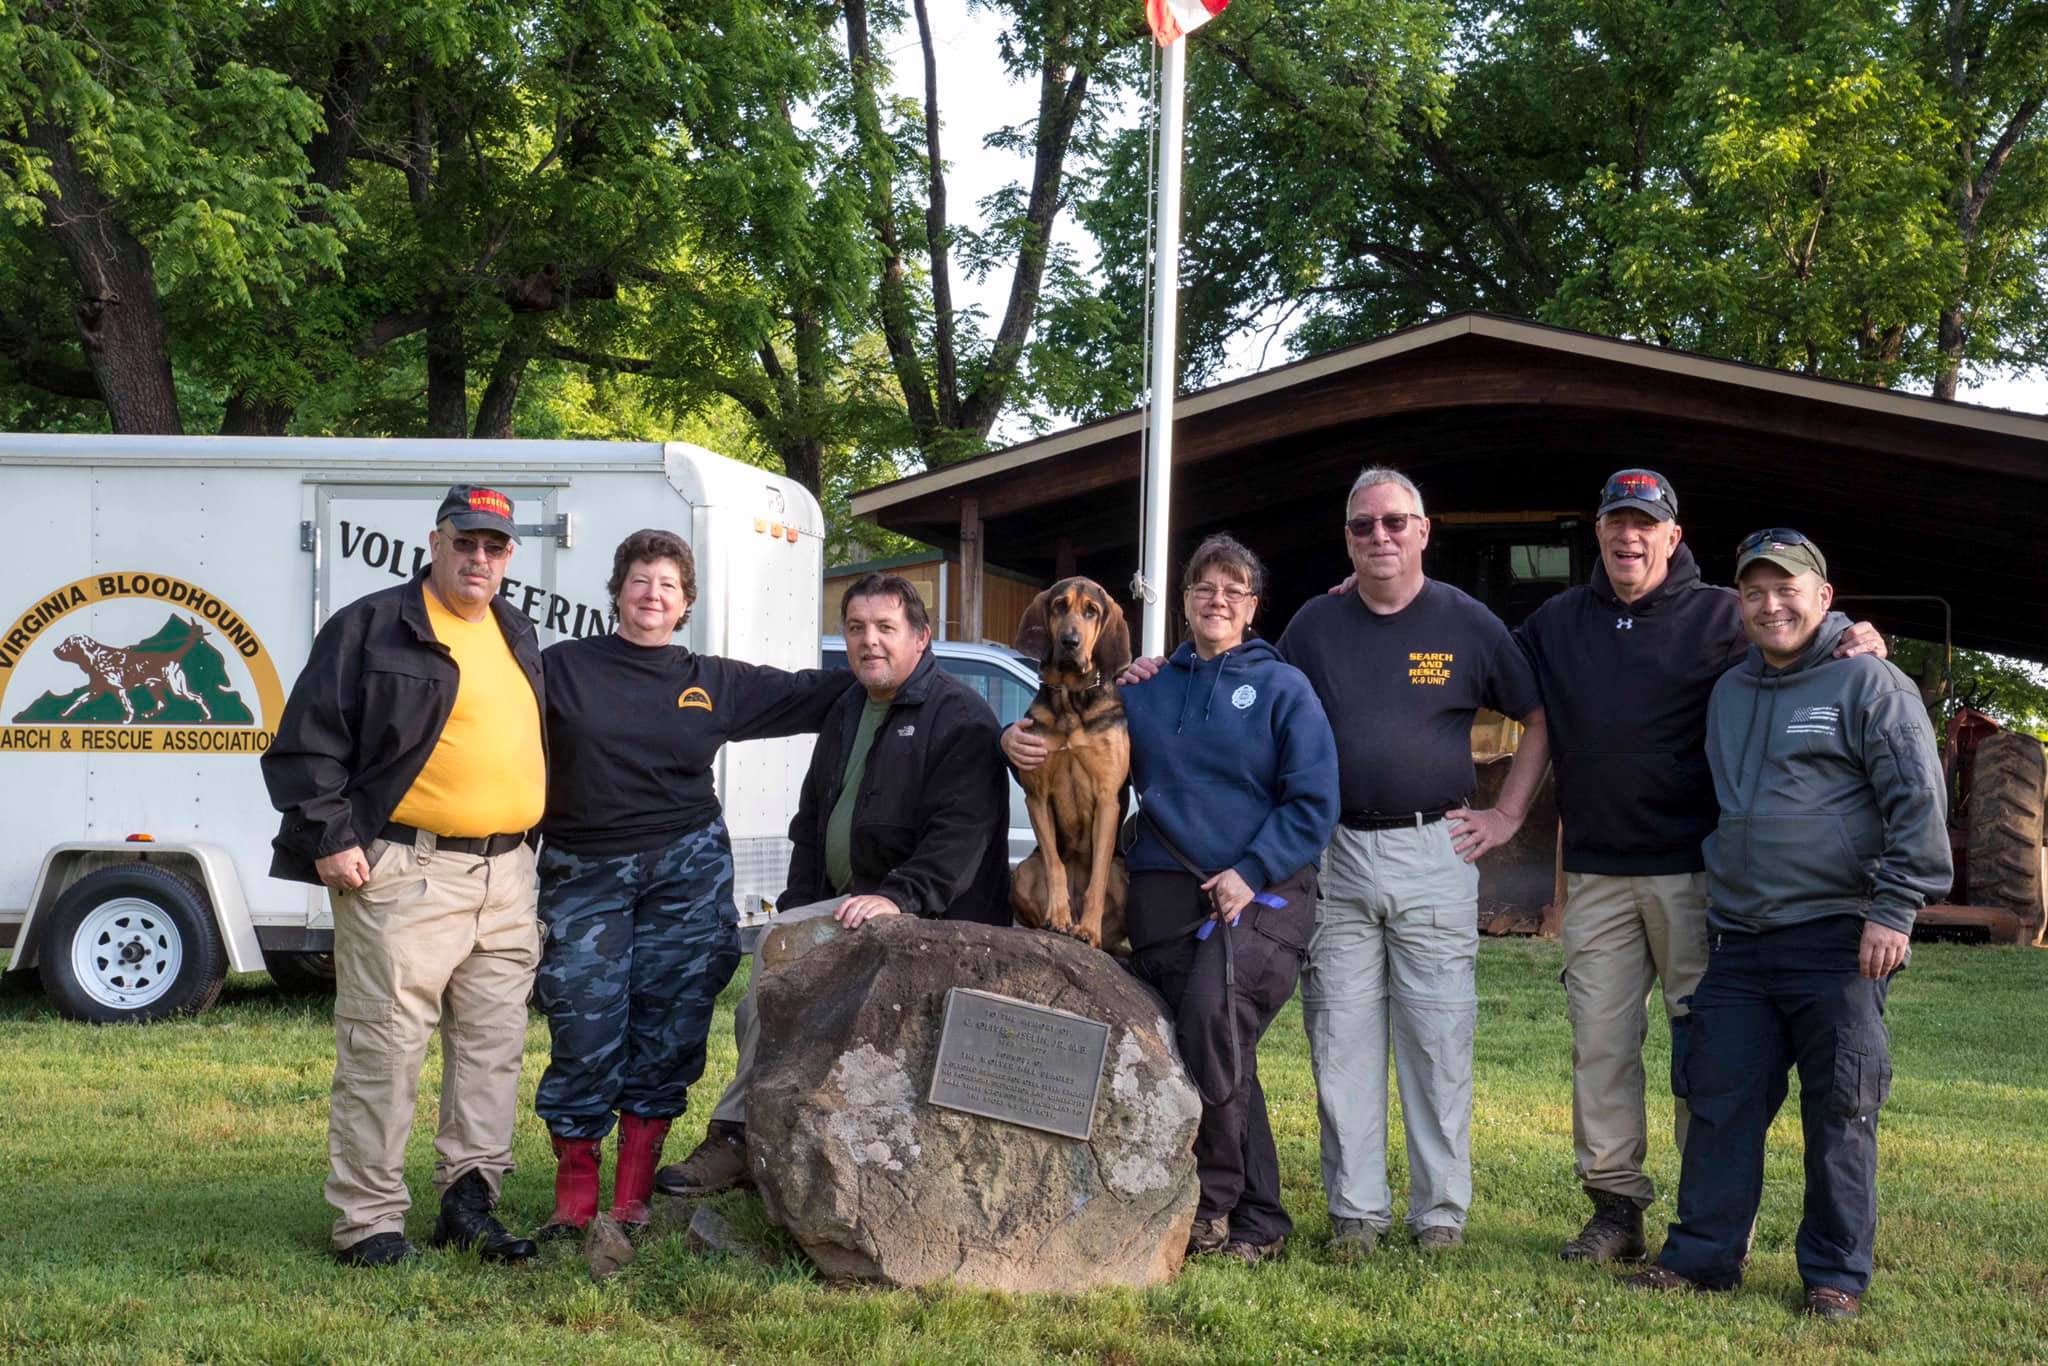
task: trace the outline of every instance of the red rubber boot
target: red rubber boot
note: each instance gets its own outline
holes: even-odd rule
[[[550,1135],[557,1162],[554,1214],[536,1236],[543,1241],[579,1235],[596,1213],[599,1195],[600,1140],[569,1138]]]
[[[645,1225],[650,1217],[649,1201],[664,1142],[671,1125],[669,1119],[650,1119],[628,1114],[621,1116],[619,1146],[611,1216],[630,1231]]]

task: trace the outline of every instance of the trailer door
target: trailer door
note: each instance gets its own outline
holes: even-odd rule
[[[315,557],[312,624],[315,634],[332,612],[366,594],[412,577],[427,565],[434,517],[451,481],[440,477],[416,483],[393,482],[387,476],[371,481],[324,480],[315,486],[314,517],[303,544]],[[587,632],[570,620],[554,621],[579,608],[555,595],[558,551],[568,537],[570,523],[563,504],[566,480],[528,479],[520,483],[492,483],[512,500],[520,537],[500,594],[557,637]]]

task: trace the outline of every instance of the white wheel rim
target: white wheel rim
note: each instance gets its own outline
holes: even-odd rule
[[[101,1007],[130,1010],[146,1007],[162,999],[170,990],[182,967],[183,941],[176,924],[162,907],[140,898],[124,897],[104,902],[87,914],[71,944],[72,973],[85,993]]]

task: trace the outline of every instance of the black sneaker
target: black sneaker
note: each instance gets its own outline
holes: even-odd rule
[[[398,1264],[417,1255],[416,1250],[401,1233],[383,1233],[368,1237],[346,1247],[334,1251],[335,1260],[342,1265],[358,1267],[384,1267]]]

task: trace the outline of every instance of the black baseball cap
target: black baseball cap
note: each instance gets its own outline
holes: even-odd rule
[[[1673,521],[1677,515],[1678,503],[1675,491],[1667,478],[1654,470],[1632,468],[1618,471],[1608,477],[1602,488],[1596,517],[1621,509],[1637,509],[1660,521]]]
[[[500,491],[486,487],[458,483],[450,488],[436,515],[436,525],[446,523],[460,531],[492,531],[506,536],[516,542],[518,537],[512,514],[512,501]]]

